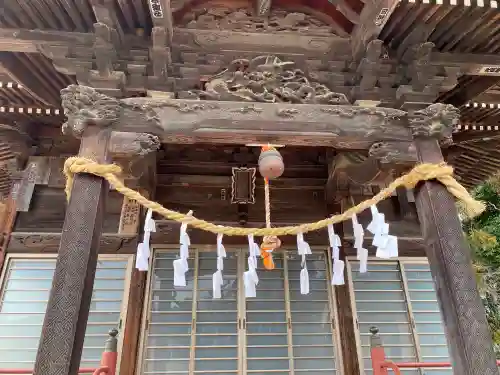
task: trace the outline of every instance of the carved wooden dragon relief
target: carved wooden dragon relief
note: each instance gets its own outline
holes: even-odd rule
[[[268,55],[257,57],[251,60],[243,59],[234,60],[224,71],[209,78],[205,86],[205,90],[190,91],[193,98],[209,100],[279,103],[306,104],[350,104],[345,94],[332,92],[324,85],[310,79],[302,70],[295,68],[295,62],[283,61],[275,56]]]
[[[191,13],[185,15],[179,26],[189,28],[199,29],[228,30],[253,33],[257,32],[270,33],[297,32],[304,35],[329,36],[336,34],[334,28],[323,21],[305,13],[297,12],[290,13],[285,10],[277,9],[267,10],[267,2],[263,1],[262,9],[258,9],[259,16],[255,16],[250,8],[231,9],[223,7],[198,9]]]

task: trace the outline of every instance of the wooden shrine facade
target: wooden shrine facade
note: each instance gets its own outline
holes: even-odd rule
[[[449,2],[327,0],[286,2],[266,0],[226,2],[170,0],[98,0],[50,3],[44,0],[29,3],[20,0],[9,2],[0,18],[0,90],[0,163],[0,190],[4,196],[1,258],[59,252],[34,368],[35,375],[74,375],[78,369],[87,325],[93,318],[91,295],[99,256],[134,255],[141,232],[142,207],[111,189],[103,179],[83,174],[75,176],[70,200],[66,203],[62,168],[65,158],[76,155],[104,163],[114,162],[123,167],[125,183],[167,207],[218,223],[251,227],[263,226],[264,211],[262,182],[247,175],[238,179],[238,169],[256,168],[261,144],[276,144],[285,161],[285,173],[271,185],[272,219],[275,225],[299,224],[324,218],[369,197],[417,163],[441,163],[444,156],[455,168],[462,183],[469,188],[498,171],[500,52],[499,15],[497,1]],[[399,241],[401,257],[427,257],[446,330],[455,375],[488,375],[497,373],[490,337],[475,283],[469,251],[464,242],[454,203],[441,184],[428,182],[409,192],[402,188],[380,206]],[[146,275],[125,264],[130,282],[123,311],[121,375],[142,373],[135,365],[142,362],[140,344],[149,323],[141,317],[146,306]],[[357,354],[355,296],[352,282],[329,293],[329,303],[335,306],[343,374],[359,374],[363,357]],[[176,245],[179,241],[179,224],[158,218],[153,245]],[[342,258],[354,255],[351,225],[341,225],[336,229],[343,237]],[[190,229],[192,242],[206,250],[215,244],[215,236]],[[326,232],[306,234],[308,242],[319,250],[328,247]],[[224,237],[226,246],[245,246],[246,238]],[[285,248],[293,247],[296,239],[284,237]],[[245,367],[238,367],[237,374],[252,373]],[[355,261],[350,262],[351,278],[355,277]],[[187,373],[197,373],[192,364]]]

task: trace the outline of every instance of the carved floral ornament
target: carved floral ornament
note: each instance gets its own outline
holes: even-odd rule
[[[272,9],[269,15],[259,16],[253,15],[253,11],[248,8],[231,9],[226,7],[218,7],[214,8],[207,8],[197,9],[192,12],[185,15],[181,22],[181,26],[188,28],[199,29],[206,29],[227,30],[256,33],[254,32],[273,33],[294,32],[306,35],[325,36],[330,36],[335,34],[333,28],[323,21],[305,13],[297,12],[289,12],[285,10],[277,9]]]
[[[310,79],[302,70],[295,68],[295,62],[283,61],[275,56],[258,56],[252,60],[242,59],[234,60],[227,69],[209,78],[203,91],[191,91],[192,96],[202,99],[211,100],[236,101],[278,103],[307,104],[349,104],[347,97],[341,93],[334,93],[326,86]]]

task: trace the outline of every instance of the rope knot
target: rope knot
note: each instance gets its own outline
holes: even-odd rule
[[[438,164],[420,164],[416,166],[406,175],[403,178],[402,185],[408,189],[414,189],[419,182],[426,181],[434,179],[440,180],[440,182],[444,178],[453,176],[453,168],[445,163]]]
[[[66,184],[65,191],[68,201],[70,197],[72,185],[74,179],[74,175],[78,173],[88,173],[105,178],[109,181],[108,176],[112,175],[115,177],[122,173],[122,168],[115,164],[99,164],[92,160],[80,157],[70,157],[64,162],[63,172],[66,178]]]

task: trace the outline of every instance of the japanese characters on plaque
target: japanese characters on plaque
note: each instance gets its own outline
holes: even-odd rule
[[[480,74],[491,75],[500,75],[500,66],[483,66],[479,71]]]
[[[151,13],[154,18],[163,18],[163,8],[162,10],[161,0],[149,0],[149,4],[151,9]]]
[[[389,12],[389,9],[387,8],[382,8],[378,15],[376,16],[375,21],[375,25],[380,26],[387,16]]]

